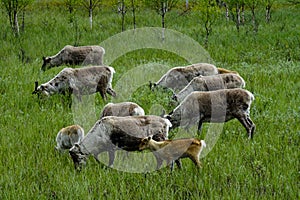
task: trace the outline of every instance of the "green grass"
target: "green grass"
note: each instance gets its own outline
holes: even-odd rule
[[[183,160],[183,169],[170,173],[167,168],[146,174],[124,172],[105,167],[90,158],[86,167],[79,173],[74,171],[73,163],[68,154],[60,154],[54,151],[56,133],[63,127],[74,123],[73,110],[64,104],[64,99],[58,95],[41,101],[31,94],[34,88],[34,81],[46,82],[61,70],[64,66],[41,73],[42,56],[53,55],[66,44],[76,44],[81,45],[98,44],[121,31],[120,19],[116,13],[112,13],[110,9],[104,9],[94,17],[94,30],[89,30],[88,20],[85,13],[78,11],[75,22],[70,23],[70,16],[62,9],[40,7],[36,9],[32,6],[31,11],[26,13],[25,23],[25,31],[18,39],[12,36],[5,12],[1,10],[0,53],[0,102],[0,174],[0,199],[200,199],[299,199],[299,147],[300,125],[300,66],[299,19],[296,7],[276,5],[272,15],[272,21],[268,24],[263,21],[263,10],[258,15],[260,21],[258,33],[253,33],[248,23],[237,33],[233,22],[227,22],[221,16],[213,27],[213,32],[209,39],[208,51],[216,65],[238,71],[246,82],[246,88],[256,96],[251,109],[251,117],[257,127],[253,142],[248,140],[244,129],[238,121],[233,120],[225,124],[219,139],[210,153],[202,159],[203,168],[198,171],[190,160]],[[150,63],[156,63],[170,67],[188,64],[186,60],[173,53],[152,49],[141,49],[123,55],[111,64],[116,70],[113,82],[114,87],[129,70]],[[170,93],[160,90],[153,92],[145,84],[138,87],[127,99],[140,104],[149,113],[160,114],[161,105],[169,112],[175,106],[169,99]],[[183,33],[196,40],[202,45],[204,41],[204,34],[196,12],[178,17],[179,10],[167,14],[167,27]],[[80,120],[87,121],[82,125],[87,133],[97,119],[105,103],[97,93],[95,97],[94,113],[80,109]],[[139,11],[137,18],[139,27],[160,26],[160,19],[153,11]],[[201,138],[207,134],[209,124],[205,124]],[[20,58],[22,48],[25,52],[24,63]],[[126,23],[129,29],[131,21],[128,16]],[[180,137],[175,129],[171,134]],[[110,97],[108,101],[116,101]]]

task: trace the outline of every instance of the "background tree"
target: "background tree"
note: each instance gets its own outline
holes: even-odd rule
[[[214,0],[204,0],[200,1],[196,1],[195,4],[194,9],[195,9],[200,12],[200,17],[201,24],[203,24],[205,31],[205,36],[204,45],[207,49],[208,45],[208,43],[209,37],[212,31],[212,26],[215,22],[219,15],[220,11],[220,9],[216,1]]]
[[[133,21],[133,28],[136,29],[136,11],[139,6],[140,6],[136,0],[130,0],[131,2],[131,6]]]
[[[142,6],[144,2],[143,1],[131,0],[114,0],[113,3],[114,4],[113,7],[117,7],[117,11],[121,16],[121,28],[122,32],[125,31],[126,27],[125,26],[125,20],[127,12],[130,11],[132,12],[132,17],[133,29],[136,29],[136,12],[138,8]]]
[[[22,26],[24,30],[25,24],[25,10],[27,6],[33,2],[33,0],[1,0],[1,4],[5,9],[8,16],[10,25],[14,34],[14,35],[19,36],[20,32],[18,17],[18,14],[22,12],[23,14]]]
[[[177,4],[179,0],[145,0],[146,5],[150,7],[156,11],[161,17],[161,24],[163,29],[162,34],[162,38],[164,41],[164,37],[165,21],[165,17],[167,13],[168,12],[172,10]]]
[[[265,5],[266,10],[265,17],[266,22],[269,23],[271,18],[271,8],[274,2],[274,0],[263,0]]]
[[[125,3],[125,0],[118,0],[118,13],[121,14],[121,28],[122,26],[121,31],[123,32],[125,29],[125,16],[127,11],[127,7]]]
[[[64,0],[64,3],[68,10],[71,15],[74,11],[76,9],[74,8],[78,5],[78,1],[80,0]]]
[[[258,23],[256,17],[256,10],[259,5],[260,5],[261,1],[262,0],[245,0],[248,7],[250,8],[252,16],[252,21],[253,31],[256,32],[258,31]]]
[[[82,3],[82,5],[88,10],[89,16],[88,14],[89,18],[90,27],[92,30],[93,24],[93,14],[94,8],[95,10],[98,6],[99,8],[101,4],[101,0],[83,0]]]
[[[228,9],[230,11],[232,18],[233,21],[235,22],[237,30],[239,33],[240,27],[240,26],[244,24],[245,20],[245,13],[244,15],[245,10],[246,0],[227,0],[223,2],[226,4],[226,9]],[[228,18],[229,20],[229,17]]]

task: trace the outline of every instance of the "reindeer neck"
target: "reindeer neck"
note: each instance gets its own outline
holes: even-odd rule
[[[151,141],[150,149],[153,150],[158,150],[164,147],[170,143],[172,141],[168,140],[162,141],[158,141],[152,140],[154,141]]]

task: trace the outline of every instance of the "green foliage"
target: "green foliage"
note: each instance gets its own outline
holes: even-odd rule
[[[274,3],[271,23],[266,23],[261,19],[258,33],[254,33],[250,24],[246,24],[240,28],[240,34],[236,32],[234,23],[222,17],[216,19],[210,38],[210,44],[207,49],[217,66],[237,71],[246,80],[246,89],[254,93],[255,97],[251,111],[251,116],[257,127],[253,142],[247,139],[244,129],[236,119],[225,124],[220,137],[213,149],[207,156],[201,159],[204,168],[197,170],[190,160],[183,160],[183,170],[176,169],[172,174],[167,168],[158,171],[145,174],[123,172],[108,168],[90,158],[85,168],[79,173],[74,171],[73,163],[68,154],[60,154],[54,151],[56,133],[63,127],[74,123],[73,111],[66,103],[66,99],[59,95],[40,100],[32,94],[35,81],[46,82],[66,66],[55,68],[40,74],[43,56],[53,55],[65,45],[74,43],[81,45],[98,44],[119,32],[119,22],[111,9],[104,9],[95,17],[93,30],[89,29],[85,11],[76,10],[76,24],[70,21],[66,9],[60,7],[53,0],[42,4],[34,3],[28,12],[24,34],[17,38],[12,35],[12,30],[4,12],[0,12],[0,22],[1,26],[0,39],[1,70],[0,79],[0,172],[0,199],[212,199],[299,199],[299,171],[300,101],[299,97],[300,85],[299,81],[300,73],[300,34],[298,8]],[[127,53],[110,64],[117,70],[113,82],[113,88],[126,72],[140,65],[153,62],[165,64],[169,67],[187,65],[187,61],[169,52],[151,49],[143,49]],[[151,92],[148,85],[142,85],[127,99],[140,103],[145,109],[147,113],[160,114],[161,109],[152,105],[161,105],[168,112],[176,106],[169,98],[171,93],[160,88]],[[170,20],[169,27],[186,34],[203,45],[204,37],[199,30],[199,15],[195,10],[180,16],[180,11],[175,9],[167,14]],[[160,26],[160,18],[154,11],[140,8],[137,14],[137,27]],[[95,97],[95,116],[83,112],[83,117],[96,121],[105,103],[97,93]],[[92,120],[82,125],[87,133],[93,124]],[[264,20],[264,10],[259,8],[257,17]],[[206,134],[210,124],[205,124],[201,138]],[[246,19],[252,16],[246,9]],[[170,134],[180,137],[175,130]]]
[[[208,38],[211,33],[213,29],[213,25],[220,16],[220,9],[215,0],[206,0],[202,1],[196,1],[192,9],[199,13],[199,20],[201,25],[203,26],[205,34],[205,39],[206,37],[204,44],[206,48],[208,45]]]
[[[169,11],[175,7],[178,2],[178,0],[145,0],[145,5],[146,5],[154,9],[158,14],[163,15],[164,13]]]
[[[34,1],[32,0],[1,0],[0,2],[1,4],[4,8],[8,17],[10,24],[11,27],[13,31],[16,36],[19,36],[19,31],[20,33],[19,26],[19,22],[18,15],[20,15],[22,11],[23,13],[23,19],[24,17],[24,12],[26,7]]]

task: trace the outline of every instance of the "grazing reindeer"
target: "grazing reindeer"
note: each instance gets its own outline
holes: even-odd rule
[[[186,87],[182,89],[179,93],[173,95],[172,98],[176,101],[181,101],[188,95],[192,92],[195,91],[211,91],[223,89],[243,88],[245,87],[245,83],[244,79],[240,76],[236,74],[230,73],[226,73],[224,74],[220,74],[212,76],[199,76],[192,79]]]
[[[43,94],[47,96],[50,96],[57,93],[62,94],[74,94],[79,100],[81,97],[81,95],[87,95],[99,92],[104,101],[107,98],[106,93],[107,93],[113,96],[117,96],[115,92],[112,88],[112,84],[113,75],[115,72],[114,68],[107,66],[89,66],[91,67],[77,68],[65,68],[60,72],[52,79],[46,83],[42,84],[37,87],[37,81],[35,84],[35,90],[33,93],[39,94]]]
[[[99,162],[98,155],[103,152],[108,152],[109,156],[109,166],[113,165],[115,157],[115,153],[118,149],[129,151],[135,151],[139,150],[139,146],[141,139],[150,135],[153,135],[153,139],[158,140],[164,140],[168,138],[168,131],[171,124],[167,119],[152,115],[147,115],[143,116],[128,116],[124,117],[110,116],[105,117],[97,121],[91,130],[87,134],[84,138],[80,143],[74,145],[69,151],[69,153],[72,158],[74,163],[75,169],[80,169],[83,164],[84,166],[89,155],[92,155]]]
[[[165,88],[168,88],[175,92],[175,91],[179,91],[185,87],[193,78],[199,76],[199,75],[206,76],[218,74],[218,70],[214,65],[206,63],[199,63],[195,64],[182,67],[175,67],[171,69],[163,75],[160,79],[160,80],[155,83],[150,82],[150,86],[151,90],[154,87],[161,86]]]
[[[165,118],[169,119],[172,124],[172,129],[180,126],[189,129],[193,125],[198,124],[198,131],[201,132],[202,123],[204,122],[221,123],[226,122],[235,118],[244,126],[247,132],[249,139],[252,139],[254,134],[255,129],[255,125],[252,121],[250,117],[250,106],[254,99],[254,95],[250,92],[246,90],[239,88],[233,89],[226,89],[213,91],[203,92],[193,92],[186,97],[184,99],[172,112],[164,116]]]
[[[151,91],[154,87],[161,86],[164,88],[168,88],[172,90],[173,92],[177,92],[183,89],[194,77],[203,76],[210,76],[220,74],[231,73],[238,74],[237,72],[222,68],[218,68],[214,65],[207,63],[198,63],[190,65],[181,67],[176,67],[172,68],[167,72],[155,83],[150,82],[150,87]]]
[[[103,65],[103,56],[105,53],[105,51],[103,47],[94,45],[92,46],[84,46],[76,47],[69,45],[67,45],[60,51],[55,55],[53,56],[43,57],[43,64],[41,68],[42,71],[44,71],[51,68],[60,66],[65,64],[72,65],[80,65],[78,64],[87,65]]]

